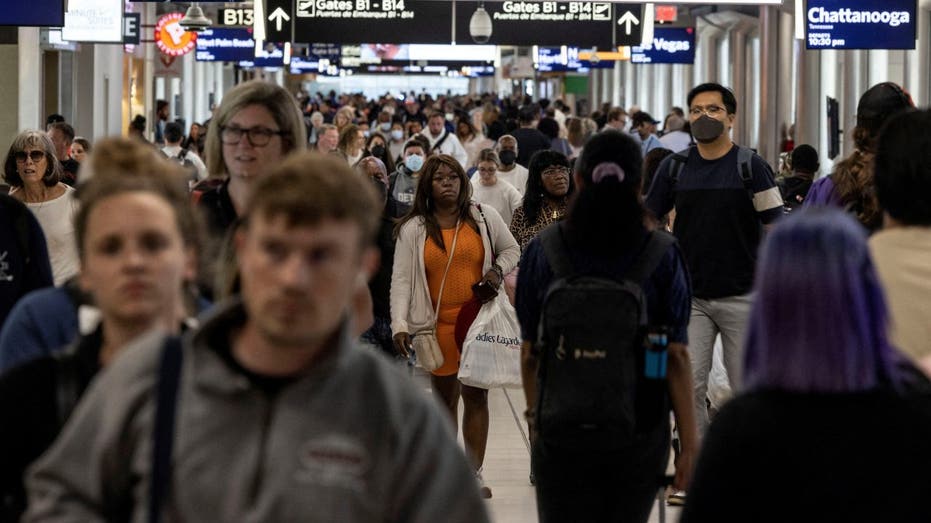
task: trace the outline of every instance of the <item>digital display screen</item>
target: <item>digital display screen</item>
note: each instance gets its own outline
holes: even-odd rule
[[[605,60],[593,64],[589,61],[579,59],[579,55],[580,49],[576,47],[564,46],[560,47],[537,47],[536,64],[537,70],[543,72],[584,72],[593,68],[614,68],[614,62]]]
[[[252,37],[252,33],[249,29],[227,28],[211,28],[199,33],[196,43],[195,58],[198,61],[221,62],[236,62],[254,59],[255,43]]]
[[[4,3],[3,7],[0,11],[0,26],[27,26],[50,27],[60,27],[64,25],[64,0],[39,0],[25,1],[17,0]]]
[[[917,0],[884,0],[880,2],[875,0],[808,0],[805,8],[806,45],[808,49],[914,49],[916,44]]]
[[[637,64],[693,64],[695,60],[695,29],[691,27],[681,28],[671,28],[655,27],[653,40],[649,45],[632,47],[630,61]]]

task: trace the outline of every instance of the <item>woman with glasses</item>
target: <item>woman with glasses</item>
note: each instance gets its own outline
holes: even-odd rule
[[[74,216],[77,211],[77,205],[74,196],[74,189],[60,182],[61,172],[60,163],[55,155],[55,148],[46,133],[32,130],[20,133],[14,140],[7,154],[4,170],[5,181],[12,187],[10,195],[26,204],[36,217],[45,235],[55,284],[60,285],[78,272],[79,262],[74,237]]]
[[[506,225],[510,226],[515,210],[521,206],[522,200],[520,192],[508,182],[498,179],[496,173],[500,165],[498,157],[493,149],[485,149],[479,152],[477,160],[477,168],[478,176],[473,177],[471,182],[472,188],[472,198],[475,202],[496,208]]]
[[[303,147],[306,142],[306,129],[303,118],[291,94],[280,86],[260,81],[250,81],[238,85],[225,94],[211,121],[205,144],[206,165],[210,178],[223,180],[197,198],[199,206],[205,213],[208,231],[208,240],[205,246],[205,260],[217,260],[227,233],[231,229],[250,195],[253,183],[281,161],[284,156],[294,150]],[[202,283],[208,292],[213,286],[213,271],[207,265]]]
[[[569,161],[565,155],[551,150],[537,152],[530,160],[527,188],[523,198],[522,206],[515,211],[510,227],[512,233],[522,249],[547,226],[563,218],[566,213],[569,197],[574,189],[569,167]]]
[[[470,200],[470,184],[458,160],[448,155],[429,156],[421,172],[412,208],[396,227],[397,238],[390,292],[391,324],[396,351],[404,357],[412,351],[412,337],[424,330],[433,328],[443,356],[442,366],[432,370],[431,385],[456,424],[458,417],[458,402],[461,394],[464,403],[463,434],[466,447],[480,480],[488,433],[489,416],[486,390],[460,384],[457,378],[461,348],[455,337],[455,326],[462,307],[475,297],[484,303],[496,297],[504,275],[517,264],[519,248],[496,210],[490,207],[477,208]],[[491,491],[482,486],[483,497],[491,497]]]

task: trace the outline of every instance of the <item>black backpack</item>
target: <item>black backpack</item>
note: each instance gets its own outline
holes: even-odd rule
[[[542,245],[555,277],[544,298],[539,329],[537,351],[540,355],[536,424],[539,436],[546,445],[572,451],[616,451],[629,447],[636,433],[651,428],[646,426],[638,427],[638,412],[643,402],[638,398],[645,352],[643,342],[647,327],[647,311],[642,285],[654,271],[676,239],[671,235],[657,230],[652,233],[643,252],[621,280],[577,273],[570,262],[562,223],[541,232]]]

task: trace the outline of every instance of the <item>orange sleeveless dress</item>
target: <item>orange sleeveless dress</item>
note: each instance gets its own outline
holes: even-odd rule
[[[467,224],[461,223],[456,247],[446,280],[436,326],[436,335],[444,357],[444,364],[432,373],[438,376],[445,376],[457,374],[459,368],[460,350],[454,339],[455,323],[461,308],[473,295],[471,287],[483,278],[484,248],[480,235]],[[432,304],[435,309],[445,269],[449,259],[447,252],[442,249],[427,235],[424,248],[424,265]],[[443,240],[447,250],[451,249],[456,228],[442,229]]]

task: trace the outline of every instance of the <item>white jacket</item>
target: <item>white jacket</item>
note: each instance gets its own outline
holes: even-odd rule
[[[422,218],[413,218],[402,226],[396,245],[390,293],[391,328],[393,334],[404,332],[411,334],[432,326],[434,312],[427,281],[424,264],[424,247],[426,239],[426,230]],[[489,241],[490,236],[497,252],[496,261],[505,275],[517,266],[521,249],[498,212],[490,206],[481,206],[486,219],[482,218],[477,206],[473,204],[471,209],[473,217],[478,225],[484,248],[483,274],[490,270],[492,265],[492,250]]]

